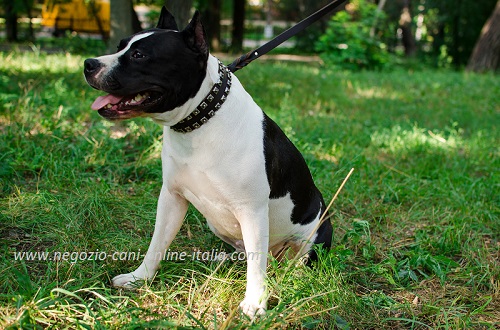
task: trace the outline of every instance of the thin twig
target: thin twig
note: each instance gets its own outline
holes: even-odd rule
[[[309,242],[314,234],[325,220],[329,218],[326,215],[343,188],[348,180],[352,174],[355,168],[351,168],[351,169],[345,178],[335,194],[329,204],[320,218],[320,220],[311,233],[305,242]],[[303,250],[307,243],[304,243],[294,257],[295,258],[291,259],[281,278],[277,283],[281,283],[286,275],[290,269],[292,265],[294,265],[301,255]],[[271,295],[273,290],[269,291],[269,296]]]
[[[340,186],[327,207],[321,217],[318,223],[312,231],[306,241],[307,242],[309,242],[314,234],[319,228],[326,219],[325,218],[328,213],[329,210],[340,193],[346,183],[352,174],[355,168],[351,168],[350,172],[347,175]],[[297,260],[302,254],[303,250],[306,245],[307,244],[303,244],[297,253],[292,260]]]

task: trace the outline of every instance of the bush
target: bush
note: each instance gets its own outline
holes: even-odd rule
[[[377,69],[382,67],[390,60],[386,45],[380,41],[380,39],[375,32],[372,37],[370,31],[375,25],[377,21],[385,18],[384,13],[377,10],[377,6],[364,0],[353,0],[346,6],[346,10],[339,12],[331,18],[328,29],[316,44],[316,48],[327,65],[331,65],[350,70],[371,69]]]

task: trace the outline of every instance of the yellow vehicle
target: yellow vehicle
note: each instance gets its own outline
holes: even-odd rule
[[[52,30],[56,35],[66,30],[91,33],[98,33],[105,37],[109,36],[110,30],[110,0],[95,0],[91,1],[77,0],[72,0],[65,3],[58,4],[54,4],[54,1],[45,1],[42,10],[42,20],[41,25]]]

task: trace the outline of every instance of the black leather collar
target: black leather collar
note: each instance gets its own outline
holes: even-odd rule
[[[230,90],[231,84],[231,71],[219,61],[219,72],[220,80],[216,83],[214,85],[209,93],[202,102],[198,105],[194,111],[185,118],[176,124],[170,127],[172,129],[177,132],[184,133],[190,132],[200,127],[204,124],[211,118],[212,118],[226,100]]]

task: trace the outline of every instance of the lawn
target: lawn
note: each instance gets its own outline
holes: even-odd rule
[[[0,328],[92,328],[130,329],[178,326],[182,328],[221,329],[229,328],[352,329],[497,329],[500,325],[500,177],[499,173],[500,81],[499,76],[446,71],[396,69],[384,72],[340,72],[311,64],[256,62],[236,74],[265,111],[274,118],[302,152],[325,199],[330,200],[351,168],[355,171],[333,205],[330,219],[334,226],[333,248],[312,268],[270,262],[269,269],[270,305],[267,315],[253,324],[236,309],[244,294],[245,262],[221,262],[202,260],[164,261],[155,279],[133,292],[110,288],[111,277],[135,269],[141,261],[109,259],[113,251],[145,253],[153,230],[157,198],[161,185],[161,128],[147,118],[114,124],[104,120],[89,108],[98,93],[86,85],[82,75],[82,55],[9,52],[0,52]],[[233,251],[210,232],[203,217],[192,208],[170,251]],[[47,260],[41,254],[32,260],[19,260],[22,252],[49,252]],[[78,260],[76,252],[94,256],[93,260]],[[66,253],[66,258],[53,259],[54,253]]]

